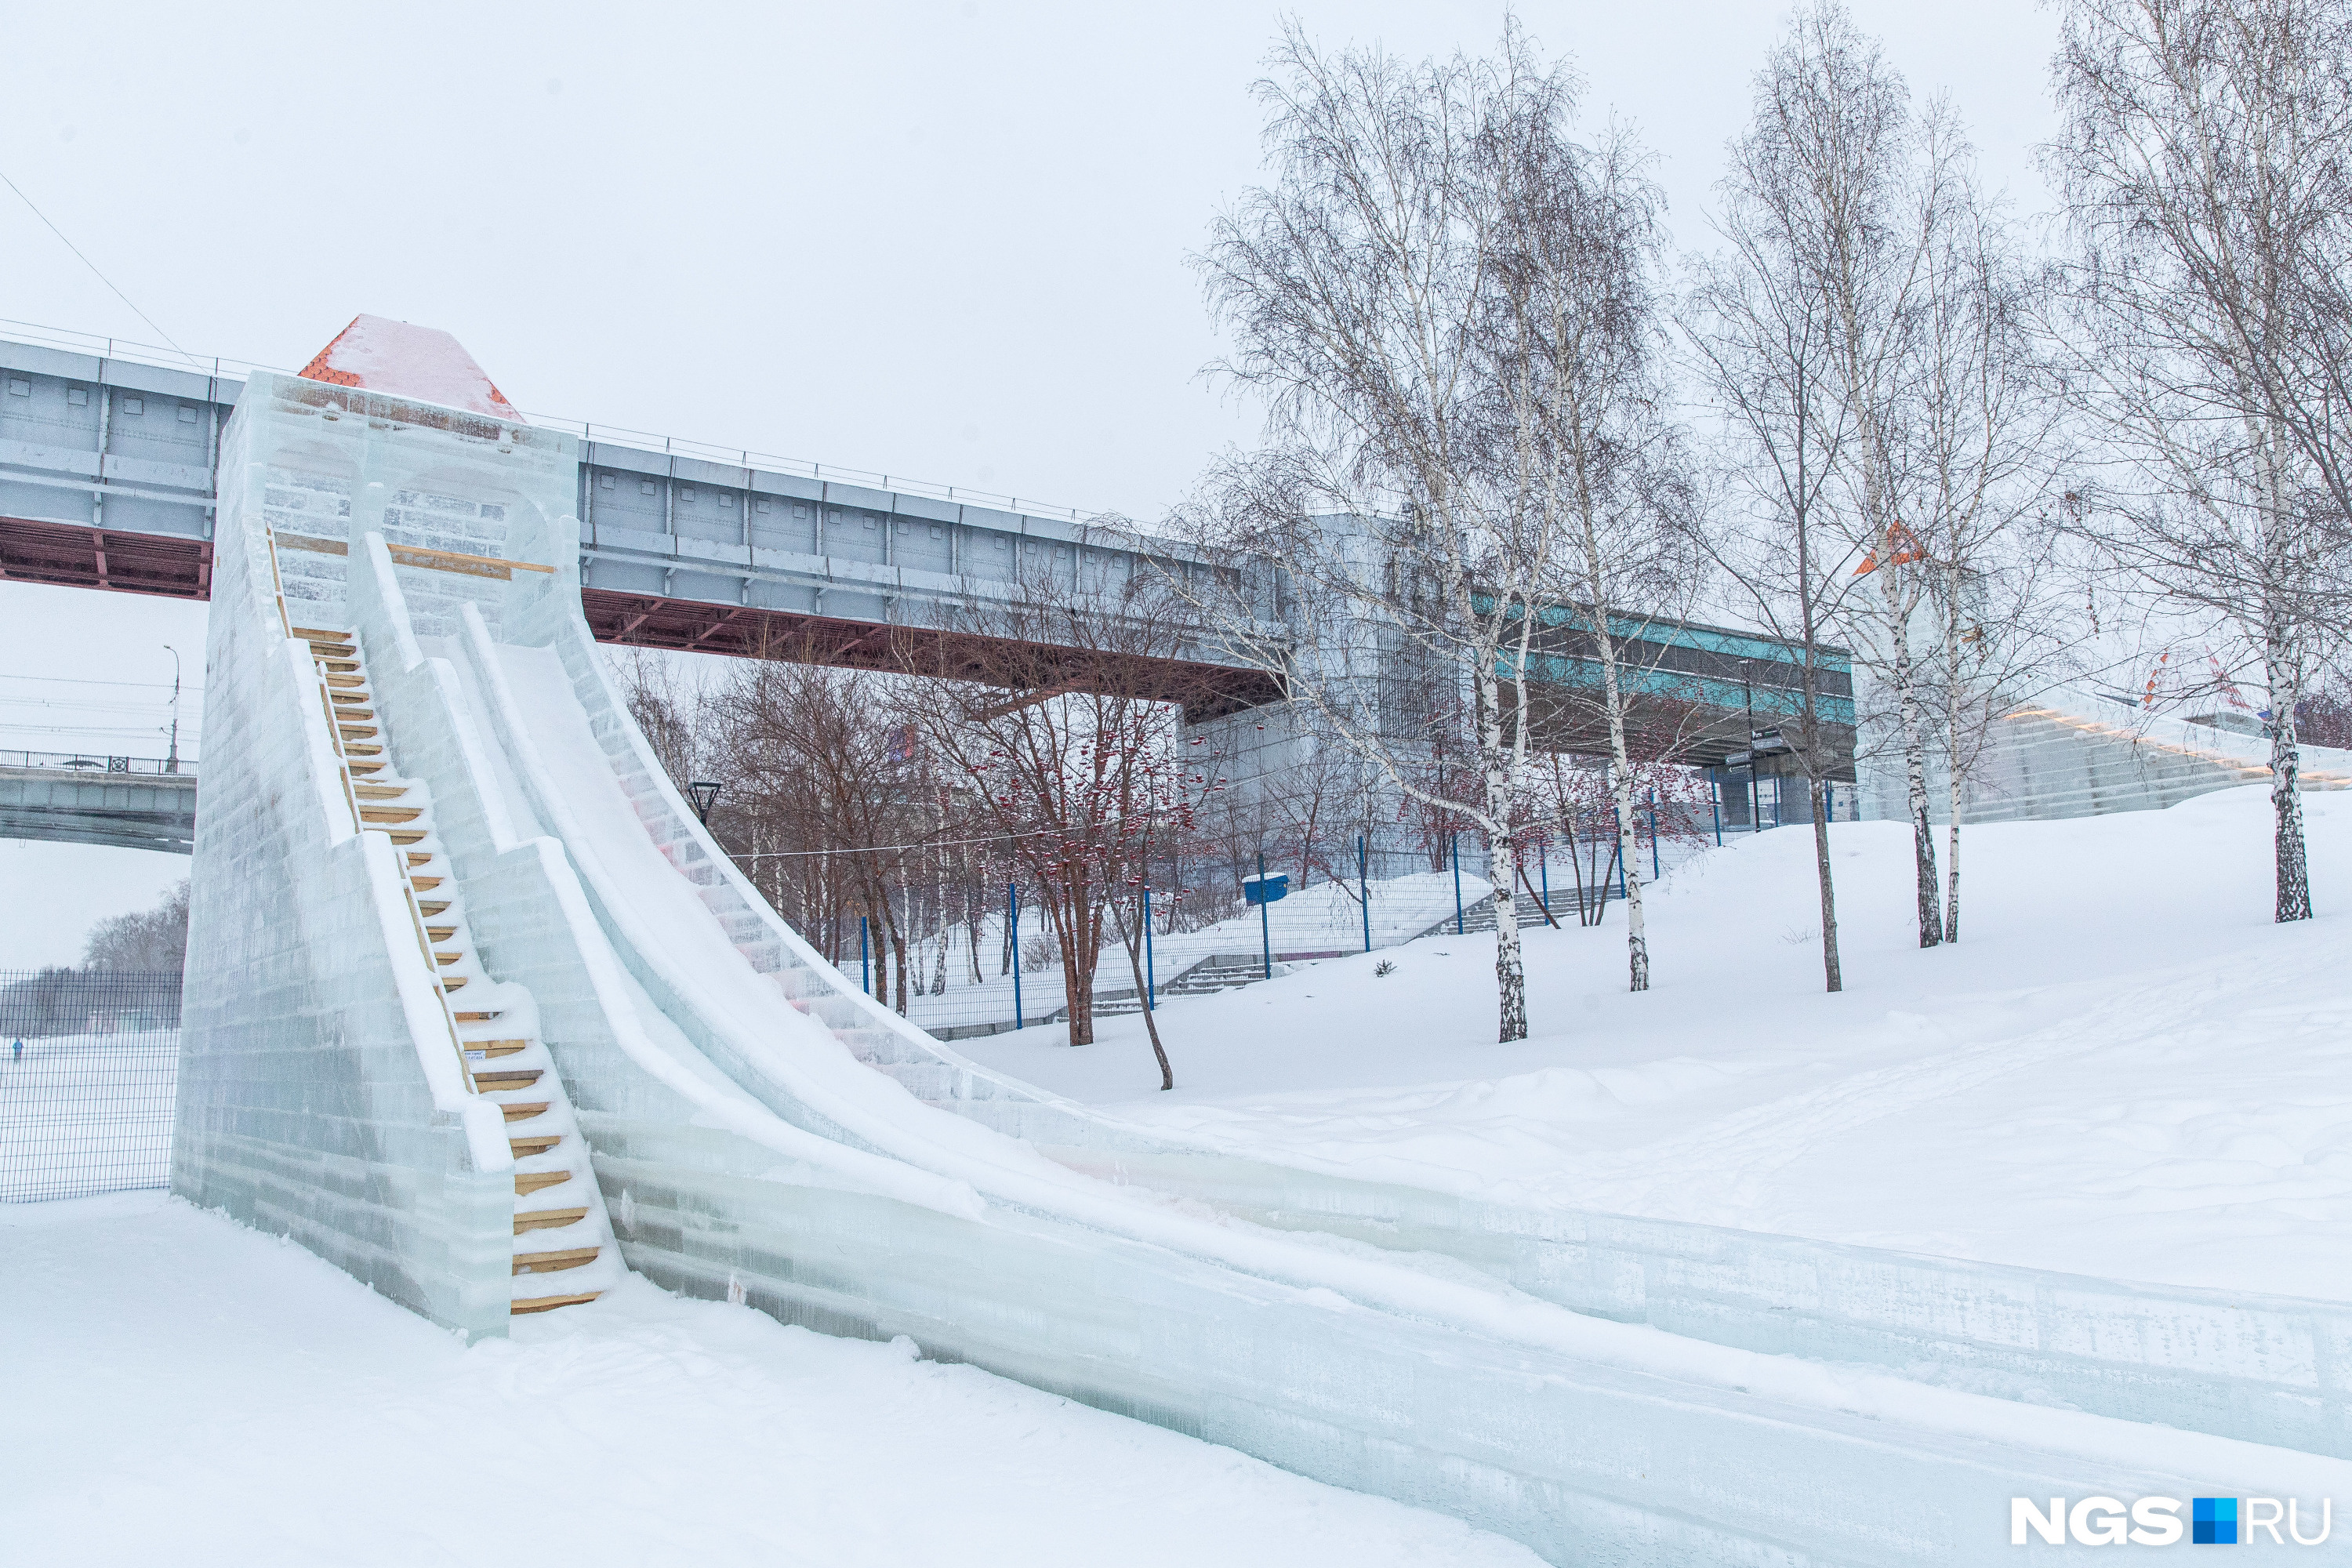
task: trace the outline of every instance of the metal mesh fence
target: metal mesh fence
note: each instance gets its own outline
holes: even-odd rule
[[[182,980],[177,973],[112,973],[53,970],[0,972],[0,1202],[31,1202],[167,1185],[175,1100]]]

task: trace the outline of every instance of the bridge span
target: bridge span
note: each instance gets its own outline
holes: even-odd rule
[[[746,656],[789,644],[802,656],[853,667],[888,664],[894,637],[936,626],[944,608],[1025,582],[1050,582],[1079,593],[1112,585],[1152,563],[1192,574],[1211,565],[1179,544],[1153,542],[1149,564],[1126,538],[1066,510],[1024,510],[1018,500],[686,442],[576,426],[583,606],[594,637],[610,644]],[[221,434],[245,383],[232,366],[189,370],[110,352],[0,337],[0,578],[200,600],[210,598]],[[1280,700],[1280,688],[1264,673],[1203,658],[1161,661],[1167,693],[1201,721]],[[940,628],[941,665],[953,666],[960,635]]]
[[[1078,514],[956,489],[530,416],[528,426],[572,442],[582,606],[593,637],[609,644],[754,657],[788,647],[792,658],[847,667],[896,668],[916,638],[926,667],[945,672],[995,664],[999,639],[959,629],[955,607],[1044,580],[1079,594],[1109,588],[1147,569],[1202,574],[1221,567],[1182,545],[1091,524]],[[102,340],[44,342],[0,336],[0,579],[203,600],[210,598],[222,432],[255,365],[175,366]],[[1777,727],[1797,711],[1798,650],[1754,634],[1675,622],[1644,622],[1621,650],[1676,733],[1675,759],[1709,767],[1744,795],[1772,763]],[[1145,661],[1147,693],[1182,702],[1194,726],[1218,726],[1237,787],[1277,775],[1310,745],[1274,677],[1224,661],[1205,647],[1200,658]],[[289,545],[341,552],[354,500],[291,474],[270,510]],[[504,523],[435,507],[440,497],[403,495],[383,516],[434,549],[482,552]],[[1566,630],[1543,639],[1549,712],[1569,712],[1600,680],[1591,650]],[[1852,734],[1851,673],[1840,657],[1826,676],[1832,727]],[[1590,728],[1538,715],[1538,742],[1570,753],[1592,750]],[[1266,631],[1286,637],[1269,593]],[[1292,659],[1322,658],[1315,648],[1290,647]]]
[[[185,855],[193,852],[196,785],[194,765],[159,759],[92,753],[0,751],[0,837],[143,849]]]

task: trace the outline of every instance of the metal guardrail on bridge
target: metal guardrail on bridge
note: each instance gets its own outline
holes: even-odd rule
[[[197,769],[194,758],[150,758],[91,752],[51,752],[0,749],[0,768],[58,769],[107,773],[193,775]]]

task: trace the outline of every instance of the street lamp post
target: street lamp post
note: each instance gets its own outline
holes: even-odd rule
[[[709,813],[722,787],[719,782],[697,780],[687,784],[687,792],[703,826],[709,827]]]
[[[174,679],[171,701],[171,722],[169,752],[165,772],[175,774],[179,770],[177,738],[178,706],[181,689],[181,659],[175,648],[164,644],[165,650],[172,653],[174,659]]]

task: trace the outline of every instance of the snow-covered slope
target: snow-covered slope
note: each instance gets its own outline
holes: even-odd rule
[[[1643,1215],[2152,1282],[2352,1299],[2352,796],[2306,798],[2318,920],[2283,928],[2269,921],[2268,798],[2252,787],[2207,795],[2168,811],[1966,830],[1962,942],[1922,952],[1911,927],[1909,835],[1899,824],[1839,824],[1832,829],[1846,992],[1822,994],[1810,832],[1769,833],[1700,857],[1651,894],[1654,990],[1625,993],[1622,925],[1527,933],[1533,1039],[1504,1047],[1491,1040],[1491,939],[1431,938],[1392,956],[1398,971],[1376,980],[1366,959],[1334,960],[1234,995],[1171,1001],[1159,1019],[1180,1075],[1177,1096],[1150,1094],[1150,1060],[1130,1020],[1108,1025],[1097,1047],[1071,1052],[1039,1029],[969,1047],[986,1062],[1140,1121],[1285,1164],[1527,1205]]]

